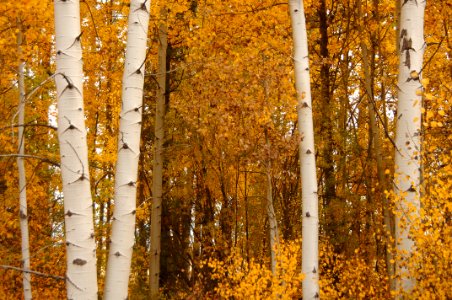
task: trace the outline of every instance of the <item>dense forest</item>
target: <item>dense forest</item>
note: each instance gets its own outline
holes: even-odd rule
[[[0,299],[443,299],[452,299],[452,133],[452,65],[451,2],[446,0],[232,0],[228,1],[208,0],[0,0],[0,164]]]

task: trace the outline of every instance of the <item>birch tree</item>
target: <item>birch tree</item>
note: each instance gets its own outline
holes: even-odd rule
[[[25,272],[23,272],[23,284],[24,298],[25,300],[32,299],[31,278],[31,274],[25,271],[30,270],[29,232],[28,227],[27,199],[26,188],[26,171],[24,162],[25,148],[24,128],[25,104],[25,92],[24,71],[25,63],[20,60],[18,70],[19,105],[18,116],[18,121],[19,125],[18,130],[18,151],[19,155],[17,159],[19,178],[19,188],[20,208],[19,212],[21,235],[22,261]],[[23,41],[22,26],[20,19],[18,20],[18,35],[17,39],[19,58],[21,60],[22,50],[21,46]]]
[[[68,299],[97,299],[96,247],[94,237],[93,214],[93,205],[90,188],[87,147],[83,103],[83,77],[80,20],[80,5],[78,0],[56,0],[54,4],[55,18],[56,61],[56,73],[55,80],[57,89],[58,107],[58,136],[60,148],[62,181],[63,185],[67,264],[66,282]]]
[[[400,0],[400,7],[399,54],[398,95],[398,105],[395,142],[396,146],[395,157],[395,184],[394,189],[398,203],[396,208],[395,227],[396,247],[402,258],[396,261],[397,289],[408,291],[414,287],[415,281],[408,276],[408,272],[404,258],[413,251],[414,241],[410,236],[410,229],[414,219],[419,217],[420,199],[421,155],[420,151],[421,135],[421,120],[422,96],[421,76],[425,44],[423,35],[424,25],[424,12],[427,1],[407,0]]]
[[[161,249],[161,225],[162,203],[163,161],[163,145],[165,136],[164,119],[166,109],[165,107],[167,72],[166,66],[167,54],[167,27],[164,20],[163,20],[158,29],[159,46],[158,51],[158,72],[157,79],[158,85],[155,124],[155,142],[153,168],[152,201],[151,224],[151,252],[150,275],[150,299],[159,299],[160,257]],[[166,20],[166,8],[162,8],[161,12],[162,18]]]
[[[132,0],[129,13],[127,42],[122,90],[122,104],[119,128],[118,154],[115,179],[115,206],[112,225],[111,242],[109,253],[104,294],[104,299],[128,299],[128,286],[134,241],[136,202],[136,187],[140,149],[143,92],[147,39],[149,19],[150,0]]]
[[[270,256],[272,274],[276,276],[277,260],[277,251],[279,247],[279,237],[277,221],[276,216],[274,209],[273,202],[272,177],[271,172],[271,158],[270,156],[271,146],[270,142],[268,138],[268,133],[266,128],[265,133],[266,146],[268,154],[266,165],[266,202],[267,215],[269,222],[269,232],[270,246],[270,250],[271,258]]]
[[[266,155],[266,160],[265,164],[266,172],[266,205],[267,215],[269,223],[270,254],[271,270],[273,275],[276,275],[277,259],[277,255],[279,252],[279,234],[277,221],[273,203],[272,173],[271,154],[271,144],[268,135],[268,129],[267,126],[264,130],[265,141]],[[265,105],[268,106],[269,90],[269,85],[267,77],[263,82],[264,88]]]
[[[289,7],[291,18],[293,38],[293,56],[295,68],[295,84],[297,95],[298,128],[300,137],[299,151],[302,188],[302,236],[303,240],[302,245],[302,270],[304,277],[302,285],[303,289],[303,299],[310,299],[319,298],[318,251],[318,230],[319,226],[317,184],[315,155],[314,154],[314,135],[312,113],[312,107],[309,66],[307,35],[305,15],[303,3],[301,0],[289,0]]]

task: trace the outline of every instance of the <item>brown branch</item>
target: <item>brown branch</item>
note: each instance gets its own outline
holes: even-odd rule
[[[33,155],[28,155],[24,154],[24,155],[12,153],[13,154],[0,154],[0,158],[3,157],[16,157],[29,158],[41,160],[43,162],[45,162],[57,167],[60,167],[60,164],[50,159],[37,156]]]
[[[57,130],[57,127],[51,125],[45,124],[41,124],[37,123],[33,124],[34,123],[31,123],[27,124],[13,124],[9,126],[1,127],[0,130],[3,130],[11,128],[20,127],[45,127],[50,129]]]
[[[0,265],[0,269],[1,268],[8,270],[13,270],[17,271],[31,274],[42,277],[51,278],[57,280],[65,280],[65,277],[56,275],[48,274],[36,271],[28,270],[12,266],[6,265]]]

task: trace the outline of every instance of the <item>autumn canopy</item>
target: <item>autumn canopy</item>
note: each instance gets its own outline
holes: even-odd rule
[[[452,299],[452,117],[452,6],[443,0],[250,0],[246,1],[190,0],[0,0],[0,272],[0,299],[373,299]]]

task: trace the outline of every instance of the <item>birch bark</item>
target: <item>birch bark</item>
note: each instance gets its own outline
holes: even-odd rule
[[[161,226],[162,204],[162,196],[163,192],[162,188],[163,178],[163,161],[164,125],[166,90],[166,81],[167,71],[166,67],[167,53],[167,27],[164,20],[163,20],[159,27],[158,70],[158,74],[157,78],[158,84],[158,91],[156,107],[155,128],[155,147],[153,167],[153,178],[152,193],[153,199],[151,215],[151,252],[150,275],[150,299],[159,299],[160,258],[161,248]],[[166,8],[163,8],[161,14],[163,19],[166,19]]]
[[[409,277],[407,268],[403,261],[413,250],[414,242],[409,234],[410,229],[415,218],[419,217],[420,203],[420,192],[421,160],[420,145],[421,139],[421,115],[422,99],[421,95],[422,87],[420,82],[425,44],[424,39],[424,14],[426,1],[410,0],[400,0],[400,14],[399,46],[398,107],[395,144],[397,148],[395,154],[395,166],[394,191],[397,197],[395,223],[396,248],[403,258],[396,260],[396,286],[398,290],[409,291],[414,287],[415,280]]]
[[[303,2],[300,0],[289,0],[289,7],[292,23],[294,49],[295,83],[297,94],[298,103],[297,107],[298,115],[298,128],[301,140],[299,147],[300,164],[302,187],[302,201],[303,205],[302,210],[302,271],[305,276],[302,283],[303,291],[303,299],[315,299],[319,297],[318,239],[319,222],[318,213],[318,205],[317,184],[316,165],[314,151],[314,135],[312,113],[312,105],[310,85],[309,63],[306,24]]]
[[[93,205],[90,188],[86,135],[83,105],[83,80],[80,17],[80,5],[78,0],[67,1],[63,0],[56,0],[54,3],[55,17],[56,63],[56,73],[55,80],[57,89],[58,107],[58,135],[60,148],[64,203],[66,241],[67,261],[66,286],[67,286],[67,299],[97,299],[96,247],[94,237],[93,214]]]
[[[277,221],[275,211],[274,212],[273,199],[272,179],[271,170],[271,145],[268,136],[267,129],[265,129],[265,135],[267,151],[268,151],[266,166],[266,174],[267,184],[266,197],[267,201],[266,206],[267,210],[267,214],[269,221],[269,234],[270,242],[271,264],[271,270],[273,275],[276,275],[277,265],[277,253],[279,253],[279,237]]]
[[[19,213],[21,234],[21,246],[23,270],[30,271],[29,233],[28,224],[27,202],[26,185],[26,171],[24,163],[25,146],[24,127],[25,105],[25,92],[24,71],[25,63],[20,60],[18,70],[19,105],[18,118],[18,122],[20,126],[18,128],[18,151],[19,155],[17,159],[19,178],[19,199],[20,209]],[[23,283],[24,299],[27,300],[32,299],[31,278],[31,274],[27,272],[23,272]],[[22,27],[20,20],[18,22],[18,35],[17,39],[19,58],[22,59],[22,44],[23,40]]]
[[[128,299],[128,287],[134,241],[136,202],[136,187],[140,149],[143,92],[147,39],[148,31],[150,2],[146,0],[131,0],[128,24],[128,29],[122,92],[122,106],[120,115],[118,149],[115,179],[115,205],[112,226],[111,241],[107,266],[106,281],[104,293],[104,299]]]
[[[266,178],[267,182],[266,187],[266,196],[267,204],[266,202],[267,215],[269,222],[269,235],[270,243],[271,265],[271,270],[273,275],[276,275],[277,267],[277,255],[279,252],[279,237],[278,226],[275,212],[273,202],[272,176],[271,151],[271,144],[268,135],[268,128],[265,128],[264,131],[266,147]],[[264,87],[265,105],[268,106],[269,94],[269,86],[268,81],[266,78],[264,81]]]

